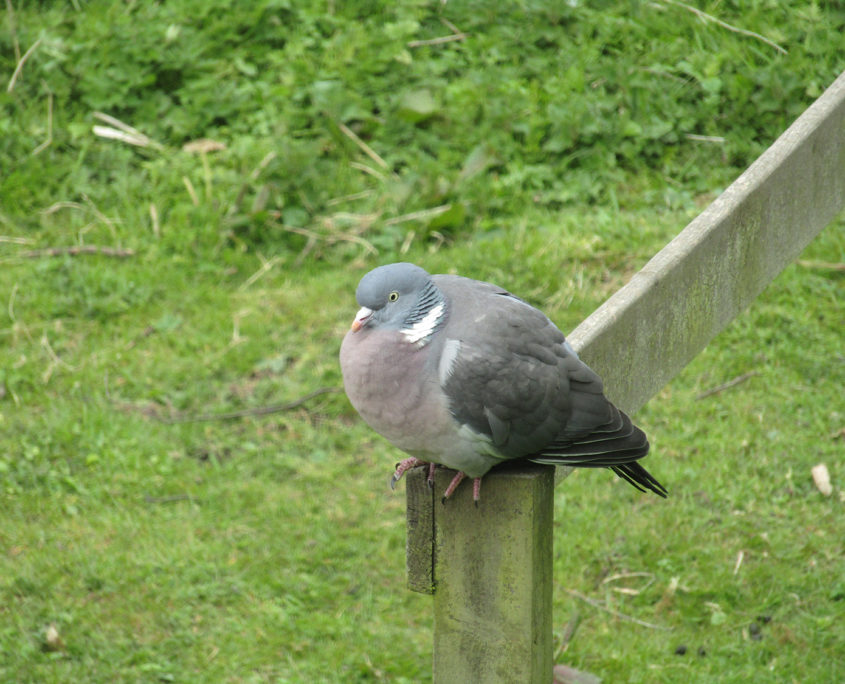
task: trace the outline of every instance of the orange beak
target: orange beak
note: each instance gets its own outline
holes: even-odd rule
[[[351,326],[352,332],[357,332],[363,327],[366,322],[371,316],[374,312],[372,310],[366,307],[362,307],[357,313],[355,318]]]

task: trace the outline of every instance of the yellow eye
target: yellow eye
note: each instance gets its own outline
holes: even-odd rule
[[[394,302],[398,300],[399,296],[399,294],[397,291],[393,291],[389,294],[388,298],[390,302]]]

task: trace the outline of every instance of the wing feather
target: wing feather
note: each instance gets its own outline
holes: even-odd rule
[[[436,276],[438,285],[449,300],[451,315],[444,331],[447,373],[440,373],[441,386],[455,421],[487,437],[503,459],[523,458],[537,462],[586,467],[607,467],[639,489],[647,488],[664,497],[667,491],[637,462],[650,449],[646,436],[628,417],[605,398],[601,378],[580,360],[553,323],[543,313],[495,286],[452,276]]]

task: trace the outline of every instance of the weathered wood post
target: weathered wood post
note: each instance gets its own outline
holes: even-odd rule
[[[475,507],[469,486],[460,487],[445,505],[436,501],[453,477],[450,471],[438,470],[433,490],[427,485],[427,468],[416,468],[407,473],[408,571],[410,589],[434,594],[434,679],[438,682],[516,682],[528,684],[550,684],[553,662],[552,623],[552,567],[554,467],[530,464],[489,473],[484,480],[481,506]]]
[[[608,396],[622,409],[632,413],[661,388],[758,295],[845,206],[845,72],[757,161],[622,288],[580,325],[568,338],[583,359],[603,377]],[[434,492],[428,488],[422,467],[407,473],[409,588],[434,595],[434,680],[439,684],[551,683],[552,679],[551,576],[553,468],[532,466],[518,470],[494,472],[485,476],[481,507],[473,507],[469,487],[463,486],[445,506],[435,499],[448,483],[448,473],[439,473]]]

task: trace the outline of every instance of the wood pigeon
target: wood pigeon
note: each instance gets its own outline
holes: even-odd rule
[[[443,495],[444,503],[466,475],[474,479],[473,496],[478,503],[482,476],[499,463],[519,459],[548,464],[584,467],[607,467],[641,491],[649,490],[665,498],[667,490],[637,462],[650,450],[646,435],[604,397],[602,380],[578,356],[555,325],[543,313],[507,291],[489,283],[451,275],[431,275],[412,263],[395,263],[376,268],[362,277],[355,295],[360,308],[341,346],[340,361],[346,393],[356,410],[369,425],[410,456],[397,465],[392,485],[412,466],[430,464],[429,483],[436,463],[458,471]]]

